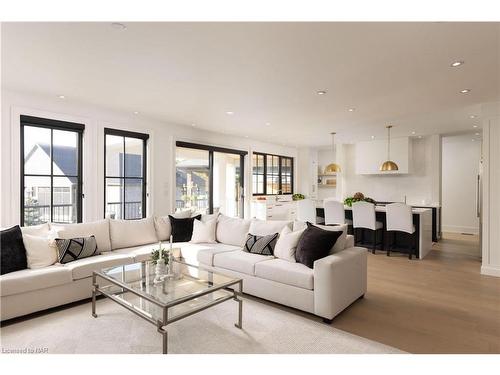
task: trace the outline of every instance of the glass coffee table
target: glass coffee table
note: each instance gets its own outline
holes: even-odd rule
[[[160,282],[155,282],[155,266],[151,261],[147,261],[108,268],[93,273],[92,316],[97,317],[96,310],[96,296],[100,294],[110,299],[156,326],[158,331],[163,337],[163,353],[166,354],[168,349],[168,337],[166,327],[170,324],[204,310],[230,300],[238,301],[238,322],[234,325],[238,328],[242,329],[242,279],[229,277],[215,272],[182,262],[179,258],[173,262],[173,277],[167,278]],[[98,284],[98,279],[103,279],[102,285]]]

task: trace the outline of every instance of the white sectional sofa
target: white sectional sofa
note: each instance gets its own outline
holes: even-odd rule
[[[244,232],[234,229],[230,221],[217,226],[217,243],[194,243],[186,242],[174,244],[187,263],[195,264],[226,274],[242,278],[245,293],[311,313],[330,320],[365,293],[367,285],[367,250],[355,246],[352,236],[344,237],[344,247],[335,253],[316,261],[313,270],[299,263],[294,263],[268,256],[253,254],[241,250],[244,239],[238,239]],[[168,228],[157,226],[154,218],[135,221],[103,220],[88,224],[53,225],[45,224],[35,229],[41,235],[57,229],[60,238],[95,235],[99,248],[106,251],[99,255],[63,264],[57,264],[42,268],[17,271],[0,276],[1,310],[1,321],[91,297],[91,275],[94,270],[142,261],[150,258],[151,251],[158,246],[157,241],[166,239]],[[275,231],[279,225],[275,222],[261,222],[258,227],[268,226],[270,231]],[[33,228],[23,228],[23,232],[33,233]]]

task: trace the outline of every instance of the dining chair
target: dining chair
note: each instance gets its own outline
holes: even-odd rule
[[[408,255],[410,260],[416,251],[417,244],[416,243],[417,238],[415,225],[413,223],[412,207],[403,203],[394,203],[386,205],[386,223],[387,237],[392,231],[393,237],[392,243],[389,243],[388,239],[386,240],[387,252],[387,256],[390,256],[391,247],[394,245],[395,235],[398,232],[408,234],[410,241],[409,240]]]
[[[324,201],[324,207],[325,225],[339,225],[346,224],[350,227],[352,227],[353,221],[345,218],[345,214],[344,203],[337,201],[333,199],[328,199]]]
[[[375,254],[377,245],[380,244],[383,250],[384,246],[384,238],[383,233],[380,237],[380,242],[376,242],[378,238],[377,234],[383,231],[383,223],[376,220],[375,205],[372,203],[361,201],[352,204],[353,225],[355,236],[355,241],[359,243],[359,238],[364,241],[364,232],[368,230],[372,234],[371,239],[372,253]],[[360,231],[361,229],[361,235],[358,235]]]
[[[316,207],[314,202],[310,199],[303,199],[297,201],[297,220],[304,222],[309,222],[317,225],[316,211]]]

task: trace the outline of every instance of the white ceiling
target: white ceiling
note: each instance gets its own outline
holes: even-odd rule
[[[329,144],[331,130],[338,133],[337,139],[346,142],[385,136],[385,124],[392,123],[394,136],[443,133],[470,130],[480,119],[469,119],[470,114],[478,115],[481,103],[500,99],[499,86],[500,23],[126,23],[126,30],[117,30],[107,23],[3,23],[2,28],[2,85],[7,88],[57,96],[63,94],[68,99],[130,112],[139,111],[139,115],[187,125],[194,123],[200,128],[286,144],[320,146]],[[466,61],[461,67],[451,69],[450,64],[456,60]],[[459,93],[464,87],[473,90],[467,94]],[[317,95],[317,90],[328,90],[326,95]],[[228,116],[225,111],[234,111],[234,115]]]

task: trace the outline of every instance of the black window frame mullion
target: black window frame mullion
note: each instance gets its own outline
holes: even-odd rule
[[[258,156],[263,156],[264,161],[263,188],[263,193],[257,193],[253,192],[252,196],[275,195],[293,195],[294,189],[294,158],[290,156],[285,156],[273,154],[258,152],[256,151],[252,153],[257,156],[257,167],[258,165]],[[268,177],[267,168],[267,159],[269,155],[273,160],[272,164],[274,167],[274,157],[278,157],[278,193],[276,194],[268,193],[267,188],[267,181]],[[284,193],[283,190],[282,178],[283,178],[282,166],[283,160],[289,160],[291,170],[289,176],[290,180],[291,193]],[[255,174],[252,173],[252,177],[261,175],[258,172]],[[271,172],[270,176],[275,176],[275,174]]]
[[[119,179],[123,186],[121,207],[122,209],[122,220],[138,220],[136,219],[126,219],[126,202],[125,198],[126,194],[126,187],[127,179],[137,180],[141,180],[142,192],[141,218],[145,218],[147,213],[147,204],[146,200],[148,196],[147,191],[147,143],[149,139],[149,134],[109,128],[104,128],[104,208],[104,217],[106,217],[106,186],[107,179]],[[123,171],[122,176],[108,176],[106,171],[107,165],[107,153],[106,136],[109,135],[123,137]],[[133,138],[142,140],[142,177],[126,177],[126,138]]]
[[[221,147],[180,141],[176,141],[176,147],[208,151],[209,161],[209,189],[208,187],[209,214],[213,214],[213,194],[214,178],[213,174],[214,160],[214,152],[220,153],[231,154],[240,156],[240,179],[239,183],[241,188],[240,217],[244,217],[244,211],[245,207],[244,200],[244,183],[245,179],[244,172],[244,168],[245,156],[249,154],[247,151],[232,149]]]
[[[83,124],[24,115],[20,115],[20,180],[20,196],[21,206],[20,225],[24,227],[25,221],[25,177],[50,177],[50,202],[49,221],[53,223],[54,215],[54,206],[53,202],[54,194],[54,177],[59,177],[76,178],[77,182],[76,209],[76,222],[81,224],[83,216],[83,156],[83,136],[85,125]],[[50,129],[50,174],[32,174],[34,173],[25,174],[25,161],[24,159],[25,145],[24,139],[26,126],[31,127]],[[77,175],[54,175],[53,170],[53,134],[54,130],[68,131],[76,133],[77,137]]]

